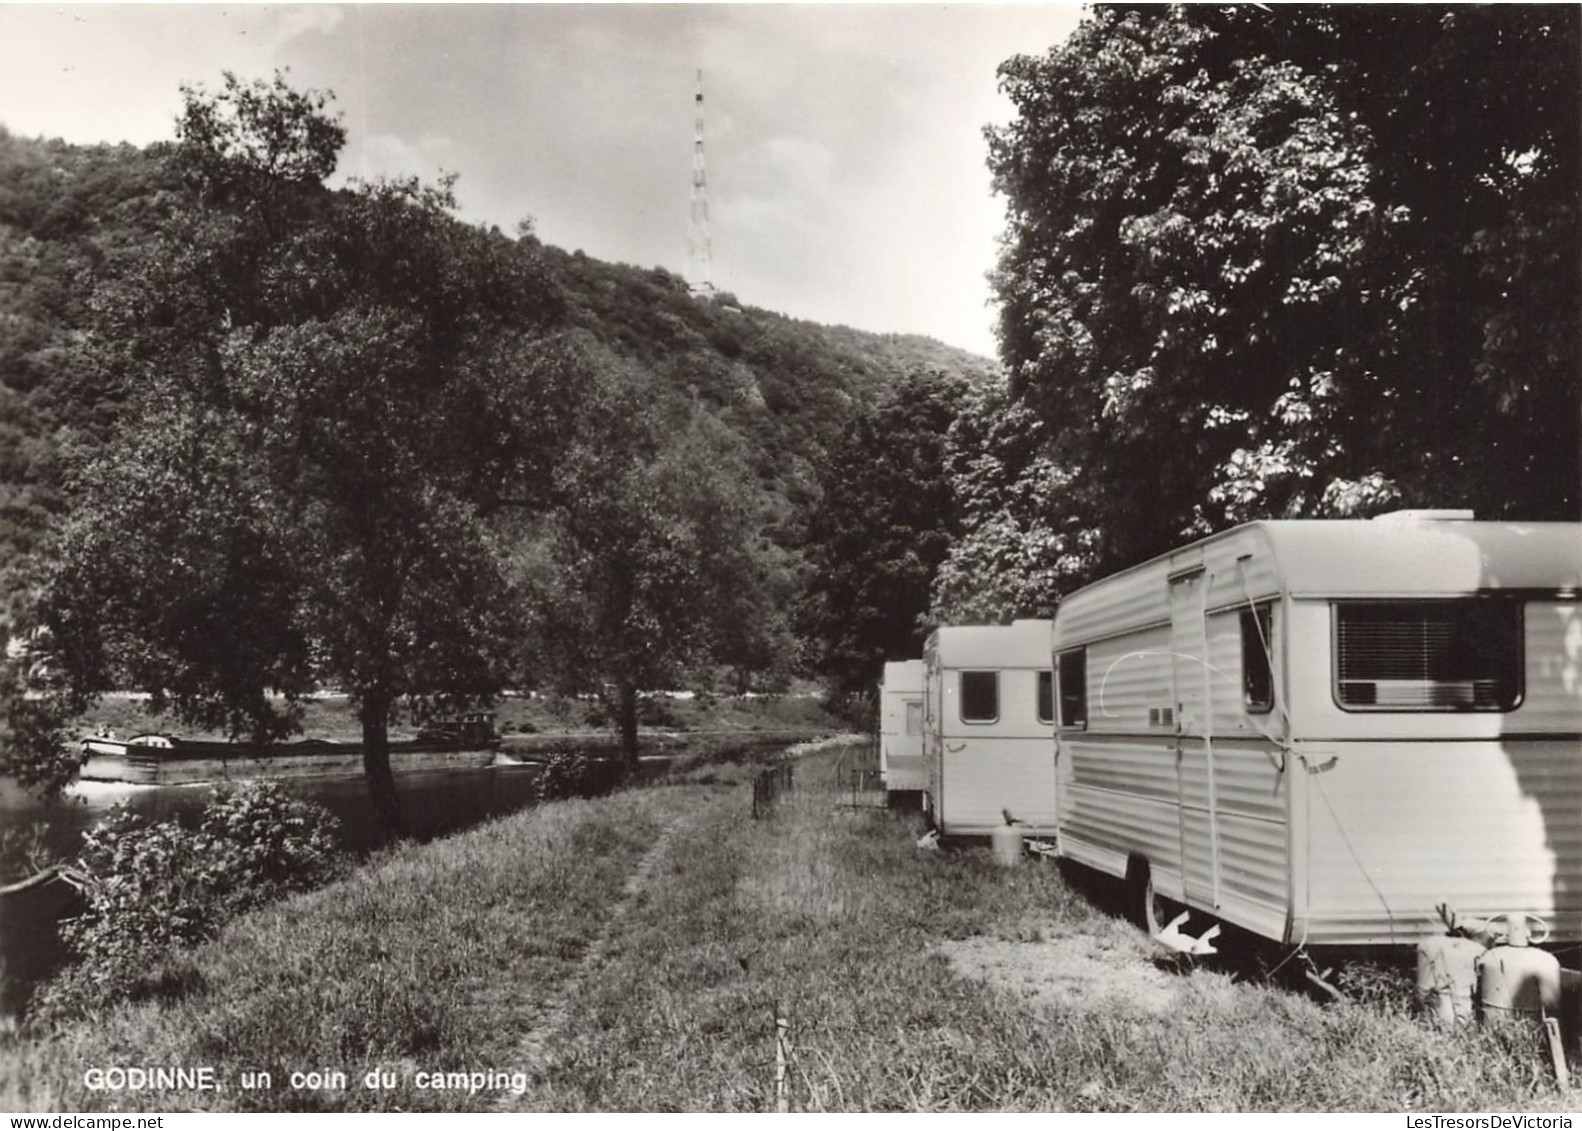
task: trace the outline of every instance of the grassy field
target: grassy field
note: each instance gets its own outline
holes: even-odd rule
[[[749,818],[749,766],[701,767],[668,783],[595,801],[549,804],[442,841],[381,856],[348,881],[243,920],[183,964],[167,1000],[137,1003],[47,1037],[0,1037],[0,1109],[633,1110],[983,1110],[1571,1110],[1577,1095],[1557,1096],[1543,1060],[1524,1034],[1432,1031],[1411,1017],[1399,980],[1376,975],[1368,1002],[1324,1006],[1231,968],[1174,966],[1051,863],[998,869],[986,850],[920,851],[910,817],[838,806],[831,751],[809,757],[768,820]],[[115,1065],[213,1065],[228,1087],[218,1092],[87,1093],[84,1069]],[[346,1089],[291,1088],[290,1072],[344,1071]],[[268,1070],[272,1087],[241,1090],[241,1072]],[[363,1088],[368,1071],[384,1072],[393,1087]]]

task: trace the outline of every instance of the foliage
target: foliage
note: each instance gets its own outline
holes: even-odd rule
[[[184,721],[269,740],[295,728],[301,695],[318,684],[343,686],[359,706],[370,789],[387,827],[403,827],[387,757],[388,725],[399,700],[425,707],[464,705],[499,689],[520,633],[496,514],[541,505],[579,379],[554,334],[561,306],[533,245],[456,223],[450,187],[384,181],[334,193],[320,184],[343,134],[321,115],[325,98],[228,78],[219,96],[189,89],[173,162],[196,196],[163,230],[157,247],[135,257],[103,288],[99,302],[102,366],[136,388],[115,441],[75,461],[75,506],[54,544],[37,616],[71,706],[112,688],[141,688]]]
[[[1425,5],[1376,9],[1293,9],[1281,20],[1225,9],[1198,13],[1227,50],[1266,53],[1323,76],[1340,107],[1369,130],[1379,203],[1398,217],[1375,254],[1390,266],[1384,324],[1365,327],[1364,349],[1378,352],[1379,386],[1338,390],[1356,405],[1352,426],[1340,438],[1393,480],[1408,503],[1466,505],[1486,517],[1575,519],[1582,508],[1582,389],[1575,377],[1582,359],[1582,332],[1575,315],[1582,287],[1574,266],[1582,201],[1582,135],[1576,120],[1582,100],[1582,13],[1569,7]]]
[[[1334,335],[1336,326],[1352,332],[1378,294],[1369,236],[1393,221],[1374,201],[1367,134],[1341,112],[1325,84],[1293,64],[1234,58],[1215,70],[1203,66],[1212,35],[1177,8],[1158,19],[1106,8],[1088,19],[1066,45],[1042,59],[1016,58],[1001,67],[1005,88],[1022,113],[1009,127],[991,133],[991,167],[1010,208],[1010,233],[994,282],[1002,300],[1002,348],[1013,385],[1050,425],[1053,455],[1072,475],[1066,503],[1078,522],[1097,533],[1102,564],[1131,561],[1227,521],[1227,508],[1212,495],[1235,451],[1260,437],[1272,404],[1289,393],[1314,401],[1342,379],[1367,382],[1375,373]],[[1281,474],[1297,494],[1316,469],[1294,458]],[[1158,475],[1162,452],[1168,452],[1170,475]]]
[[[551,801],[572,798],[591,798],[608,792],[619,780],[622,768],[620,764],[609,759],[592,757],[581,751],[553,751],[544,759],[536,784],[540,801]]]
[[[52,801],[76,776],[77,762],[69,753],[74,750],[69,735],[70,708],[58,694],[28,694],[40,682],[29,670],[24,659],[19,657],[0,662],[0,745],[0,766],[25,789],[33,790]]]
[[[806,519],[808,578],[801,615],[802,630],[814,653],[813,662],[836,698],[867,692],[878,681],[884,662],[921,655],[930,590],[960,526],[946,465],[946,435],[962,404],[967,385],[939,374],[914,375],[883,402],[856,418],[827,462],[821,481],[822,495]]]
[[[253,781],[217,789],[192,828],[173,821],[146,823],[118,805],[85,836],[75,865],[87,903],[83,914],[62,924],[62,935],[76,963],[39,991],[34,1008],[41,1017],[55,1019],[92,1010],[126,996],[136,997],[155,991],[174,952],[214,936],[229,919],[290,892],[310,889],[331,880],[343,866],[333,818],[323,808],[292,798],[272,781]]]
[[[507,624],[513,596],[497,584],[499,560],[514,555],[567,444],[605,445],[605,418],[576,406],[593,368],[611,369],[652,435],[627,461],[632,476],[666,446],[655,437],[678,432],[726,487],[743,543],[721,556],[713,609],[688,650],[688,680],[735,691],[785,687],[801,654],[786,612],[802,571],[800,516],[819,491],[816,467],[850,421],[913,369],[926,366],[981,381],[995,364],[918,336],[873,334],[694,300],[671,272],[606,263],[540,244],[526,223],[515,240],[454,221],[449,187],[404,182],[324,188],[343,136],[327,94],[228,78],[218,90],[186,89],[176,144],[84,148],[0,134],[0,527],[0,575],[10,600],[3,630],[19,636],[55,616],[36,606],[45,591],[80,585],[123,623],[115,627],[84,616],[37,640],[73,657],[55,665],[48,699],[15,708],[61,721],[81,711],[97,686],[146,686],[186,724],[269,738],[298,725],[301,689],[323,678],[346,684],[335,669],[377,653],[378,625],[338,637],[318,631],[321,612],[353,610],[392,543],[408,561],[444,565],[417,578],[403,566],[392,637],[405,651],[395,682],[409,694],[460,695],[496,685],[502,646],[517,673],[523,626]],[[5,739],[3,757],[45,788],[70,777],[66,745],[24,717]],[[480,600],[452,625],[435,623],[452,577]],[[355,523],[360,477],[381,487],[366,496],[385,524]],[[554,657],[538,656],[527,668],[552,683]],[[330,562],[336,569],[305,578],[301,560]],[[435,630],[479,647],[446,650]],[[265,712],[258,686],[286,693]],[[605,681],[576,675],[561,681],[596,690]],[[199,629],[223,610],[225,633]]]
[[[186,958],[184,989],[140,1004],[119,1003],[9,1047],[0,1034],[0,1106],[33,1111],[53,1095],[82,1097],[79,1108],[93,1103],[83,1086],[84,1067],[119,1063],[111,1048],[141,1064],[213,1065],[225,1088],[212,1092],[123,1091],[117,1106],[322,1110],[372,1106],[385,1110],[477,1109],[502,1093],[414,1088],[410,1074],[417,1069],[472,1072],[482,1065],[520,1072],[520,1041],[544,1020],[543,1007],[560,981],[573,977],[588,950],[611,930],[629,875],[664,827],[698,801],[692,790],[626,792],[597,802],[567,801],[535,807],[458,835],[385,851],[344,881],[258,909]],[[286,1077],[309,1066],[345,1069],[354,1086],[343,1090],[291,1089]],[[355,1083],[375,1067],[398,1072],[398,1089],[367,1090]],[[269,1070],[275,1086],[250,1090],[236,1086],[236,1071]],[[517,994],[538,995],[530,1008]]]
[[[962,527],[934,581],[930,620],[943,624],[987,624],[1053,616],[1058,597],[1091,568],[1094,533],[1071,522],[1064,500],[1071,478],[1047,455],[1048,429],[1026,405],[1010,396],[1003,381],[973,389],[947,434],[946,465]]]
[[[1532,79],[1546,63],[1567,91],[1578,86],[1578,16],[1571,10],[1149,8],[1100,7],[1065,44],[1041,59],[1013,58],[1000,72],[1020,117],[990,134],[992,171],[1010,209],[1007,239],[994,282],[1003,303],[1000,340],[1012,387],[1050,427],[1050,455],[1070,475],[1062,510],[1092,537],[1100,570],[1126,564],[1228,523],[1260,516],[1365,514],[1390,504],[1471,506],[1485,516],[1574,517],[1577,509],[1577,278],[1554,249],[1574,246],[1579,182],[1574,101],[1556,100]]]
[[[523,534],[517,557],[534,625],[533,651],[562,692],[598,692],[617,723],[628,764],[636,764],[639,692],[675,685],[716,659],[769,668],[774,657],[752,652],[773,629],[767,594],[773,561],[759,546],[757,503],[743,455],[718,423],[694,407],[657,399],[641,373],[594,347],[586,370],[597,375],[598,385],[585,391],[583,436],[555,472],[555,505]]]
[[[60,862],[58,854],[47,842],[48,824],[43,821],[34,821],[25,826],[0,827],[0,889],[10,884],[32,880]]]

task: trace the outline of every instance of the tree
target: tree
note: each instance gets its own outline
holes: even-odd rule
[[[188,89],[175,157],[197,200],[165,233],[157,254],[127,263],[101,301],[104,368],[136,391],[118,436],[78,462],[78,505],[60,533],[37,613],[62,709],[82,708],[90,696],[115,687],[141,688],[183,720],[269,740],[295,728],[302,694],[325,683],[345,688],[359,712],[370,795],[388,828],[404,828],[388,758],[388,728],[399,706],[439,710],[493,694],[510,668],[520,627],[500,515],[544,503],[579,378],[552,333],[559,304],[531,246],[455,222],[450,187],[384,181],[334,193],[322,186],[343,135],[324,115],[325,96],[294,94],[279,80],[245,86],[229,75],[219,96]]]
[[[1208,530],[1257,516],[1365,514],[1388,505],[1465,505],[1489,517],[1563,518],[1577,514],[1579,412],[1576,244],[1580,179],[1576,115],[1582,21],[1572,9],[1430,7],[1098,7],[1065,45],[1041,59],[1013,58],[1000,72],[1020,117],[990,135],[992,169],[1010,218],[995,285],[1002,300],[1001,346],[1014,391],[1049,425],[1053,458],[1072,478],[1063,500],[1077,524],[1100,533],[1096,568],[1112,570]]]
[[[1487,517],[1574,519],[1582,512],[1582,381],[1582,329],[1575,316],[1582,293],[1576,254],[1582,186],[1582,13],[1572,6],[1427,5],[1353,9],[1342,6],[1293,9],[1281,20],[1217,9],[1200,14],[1234,49],[1286,58],[1327,79],[1339,106],[1369,129],[1380,203],[1398,214],[1382,256],[1396,271],[1389,320],[1377,340],[1387,381],[1360,408],[1361,428],[1349,439],[1398,482],[1404,499],[1423,504],[1454,500]]]
[[[1026,405],[1012,398],[1003,380],[972,390],[947,435],[946,467],[961,528],[934,580],[930,621],[942,624],[1007,623],[1017,618],[1052,618],[1060,595],[1091,572],[1097,532],[1074,523],[1063,503],[1071,478],[1048,456],[1048,429]]]
[[[927,631],[925,620],[935,576],[960,528],[955,502],[945,468],[946,434],[961,408],[967,385],[935,374],[916,374],[895,389],[890,397],[856,418],[836,446],[821,477],[822,495],[807,517],[806,552],[809,574],[801,611],[802,632],[812,642],[814,667],[829,681],[830,693],[837,698],[869,692],[878,681],[885,661],[918,657]]]
[[[583,368],[600,377],[582,403],[582,441],[565,457],[556,473],[555,504],[522,534],[517,560],[535,623],[533,654],[549,664],[560,691],[599,694],[615,719],[628,771],[635,768],[638,755],[638,710],[640,693],[675,685],[756,634],[749,620],[767,583],[764,561],[754,554],[758,515],[744,456],[722,425],[695,407],[666,406],[643,371],[585,343],[590,355]]]
[[[991,169],[1009,207],[1009,233],[994,282],[1002,301],[1001,345],[1014,389],[1051,425],[1054,456],[1074,476],[1067,500],[1082,524],[1101,531],[1098,564],[1108,568],[1138,559],[1226,522],[1225,507],[1212,494],[1233,452],[1257,444],[1276,400],[1291,393],[1313,401],[1338,384],[1366,384],[1378,374],[1346,338],[1374,316],[1380,293],[1371,237],[1393,220],[1374,200],[1367,134],[1339,110],[1326,86],[1294,64],[1245,57],[1205,66],[1213,35],[1180,9],[1156,15],[1102,9],[1044,59],[1015,58],[1001,67],[1002,80],[1021,116],[991,134]],[[1294,457],[1286,474],[1287,494],[1305,491],[1311,469]]]

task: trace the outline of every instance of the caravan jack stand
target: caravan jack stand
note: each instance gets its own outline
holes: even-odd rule
[[[1181,928],[1189,916],[1189,912],[1183,911],[1152,936],[1156,941],[1170,949],[1192,957],[1212,955],[1218,953],[1212,942],[1220,933],[1220,926],[1216,923],[1200,936],[1195,938],[1184,933]]]

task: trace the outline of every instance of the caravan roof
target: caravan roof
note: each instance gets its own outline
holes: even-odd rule
[[[1009,625],[945,626],[936,630],[933,642],[933,655],[941,666],[958,669],[1016,669],[1025,668],[1048,669],[1051,662],[1052,622],[1048,620],[1018,620]]]
[[[883,690],[888,693],[917,692],[923,690],[924,678],[924,665],[922,659],[902,661],[889,661],[884,664],[882,683]]]
[[[1370,520],[1262,520],[1213,535],[1107,578],[1096,585],[1167,562],[1174,566],[1198,552],[1209,555],[1218,544],[1259,532],[1272,553],[1281,588],[1297,596],[1348,597],[1408,597],[1468,595],[1491,589],[1582,590],[1582,524],[1562,522],[1505,522],[1386,516]],[[1067,602],[1093,586],[1067,596]]]
[[[1533,523],[1419,520],[1391,521],[1386,518],[1369,521],[1297,520],[1260,522],[1270,539],[1288,590],[1297,595],[1331,596],[1462,595],[1490,589],[1582,589],[1582,524],[1557,522]]]

